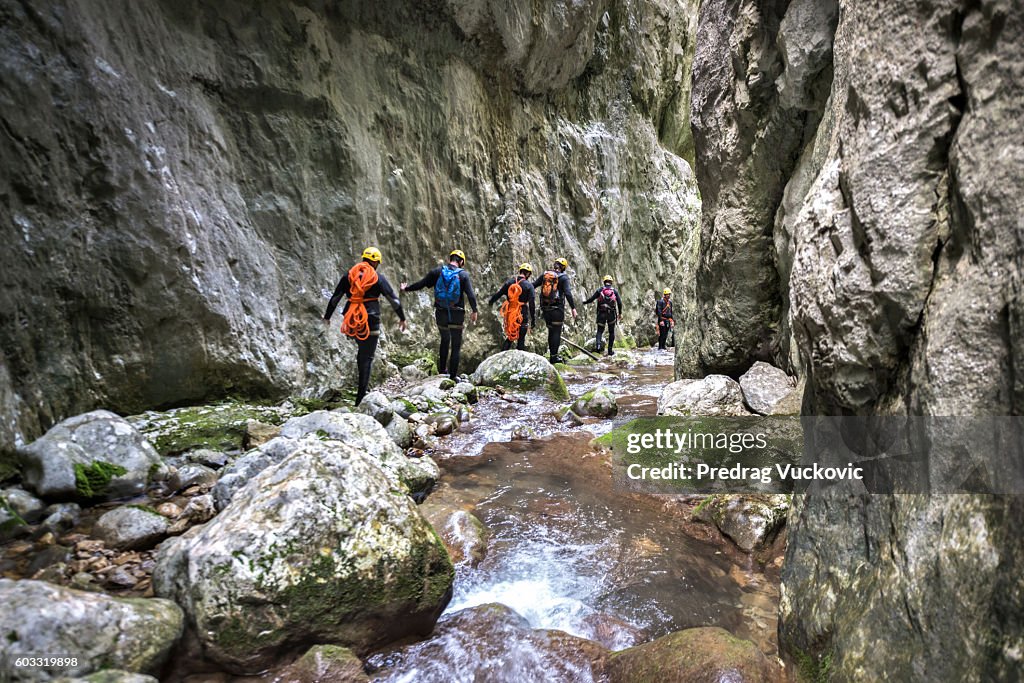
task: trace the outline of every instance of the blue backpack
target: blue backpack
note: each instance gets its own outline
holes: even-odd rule
[[[459,274],[462,272],[462,268],[457,268],[446,264],[442,268],[439,276],[435,285],[435,299],[438,306],[445,308],[451,308],[458,304],[461,299],[461,286]]]

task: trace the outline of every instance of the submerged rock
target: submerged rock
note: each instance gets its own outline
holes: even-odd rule
[[[515,350],[509,350],[492,355],[482,362],[473,375],[473,384],[489,386],[499,386],[524,390],[544,388],[555,398],[568,399],[568,393],[560,374],[548,361],[541,356],[530,352]]]
[[[634,683],[638,681],[656,681],[660,683],[694,683],[708,681],[738,683],[762,683],[780,678],[772,664],[753,642],[737,638],[717,626],[683,630],[661,637],[654,641],[611,654],[606,665],[610,683]]]
[[[710,375],[702,379],[685,379],[674,382],[666,386],[658,402],[658,414],[689,416],[743,416],[752,414],[744,407],[742,391],[739,384],[729,377],[722,375]]]
[[[64,420],[53,427],[43,436],[20,450],[25,484],[43,498],[113,499],[141,494],[150,482],[162,479],[168,472],[158,453],[143,435],[122,418],[108,411],[98,410]]]
[[[345,443],[308,438],[286,459],[255,476],[223,511],[209,523],[160,546],[153,580],[157,594],[175,599],[187,612],[208,655],[235,672],[258,672],[283,651],[313,640],[329,641],[364,651],[376,644],[409,635],[428,633],[448,599],[454,571],[444,546],[408,497],[398,492],[372,456]]]
[[[605,387],[598,387],[585,393],[572,404],[571,411],[580,416],[588,416],[606,418],[615,416],[619,410],[614,393]]]
[[[717,494],[708,497],[695,511],[695,516],[703,521],[714,524],[720,531],[734,541],[739,548],[749,553],[762,547],[772,540],[785,522],[790,504],[790,496],[783,494]]]
[[[285,683],[368,683],[371,679],[364,673],[362,663],[350,649],[334,645],[314,645],[304,655],[288,666],[268,676],[265,680]]]
[[[439,534],[455,564],[467,563],[475,567],[486,555],[490,533],[486,526],[474,515],[468,511],[431,503],[429,500],[419,507],[421,512]]]
[[[0,634],[0,659],[12,663],[17,656],[70,655],[78,658],[79,666],[62,671],[65,675],[84,676],[108,667],[127,671],[156,673],[183,632],[183,611],[171,601],[160,599],[123,599],[66,588],[39,581],[0,579]],[[45,680],[42,670],[23,670],[29,675],[25,680]]]
[[[748,371],[740,377],[739,382],[746,405],[753,411],[764,415],[799,414],[800,398],[795,382],[782,370],[767,363],[758,361],[754,363]]]
[[[166,517],[155,511],[136,506],[123,506],[105,513],[96,522],[92,535],[101,540],[109,547],[121,550],[138,549],[146,549],[154,546],[168,534],[169,525]]]
[[[372,656],[367,662],[374,675],[385,680],[399,680],[402,672],[416,670],[419,679],[441,681],[458,679],[456,672],[464,671],[469,661],[478,672],[486,672],[480,680],[519,681],[579,681],[600,680],[600,673],[607,650],[597,643],[559,631],[532,629],[527,620],[506,606],[494,602],[458,611],[439,621],[430,639],[384,654]]]

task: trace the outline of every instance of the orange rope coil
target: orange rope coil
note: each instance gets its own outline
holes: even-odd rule
[[[349,291],[349,304],[343,316],[341,327],[341,332],[358,340],[366,340],[370,335],[369,318],[365,303],[377,300],[377,297],[366,298],[365,293],[378,282],[378,276],[375,269],[366,262],[359,262],[348,271]]]
[[[519,336],[522,321],[522,317],[521,313],[523,304],[520,300],[520,296],[522,292],[522,288],[518,281],[509,284],[507,298],[500,308],[504,321],[506,338],[510,341],[517,341]]]

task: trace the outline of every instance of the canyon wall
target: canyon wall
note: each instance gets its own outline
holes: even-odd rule
[[[66,416],[99,406],[125,412],[237,395],[249,398],[318,394],[350,383],[354,346],[319,323],[328,293],[368,243],[385,253],[381,271],[394,283],[416,280],[453,248],[463,248],[481,299],[495,290],[524,260],[538,269],[565,255],[581,299],[609,272],[615,277],[626,302],[626,332],[650,341],[654,295],[666,284],[677,289],[682,320],[692,313],[700,205],[690,164],[688,67],[692,56],[697,2],[618,0],[532,2],[483,0],[273,3],[69,0],[37,2],[1,1],[0,9],[0,221],[7,246],[0,257],[0,442],[8,447]],[[380,365],[423,353],[436,341],[429,293],[404,296],[412,321],[411,333],[401,336],[386,312]],[[497,316],[486,312],[466,341],[467,370],[499,344]],[[574,331],[578,341],[593,333],[593,307]]]
[[[701,6],[693,80],[693,117],[698,177],[705,206],[697,290],[701,334],[698,363],[703,370],[735,372],[766,356],[806,378],[805,411],[830,415],[1020,415],[1024,409],[1020,380],[1024,222],[1018,199],[1024,189],[1024,134],[1018,124],[1024,111],[1024,19],[1012,2],[817,3],[709,0]],[[1019,497],[964,495],[873,495],[833,489],[798,500],[791,514],[780,618],[781,643],[791,656],[837,680],[1008,680],[1020,675],[1024,646],[1024,547],[1019,526],[1024,516]]]

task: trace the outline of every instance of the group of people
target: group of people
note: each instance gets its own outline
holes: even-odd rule
[[[533,280],[533,266],[527,262],[488,299],[489,306],[504,298],[500,309],[504,324],[503,351],[515,346],[523,351],[528,333],[536,327],[536,301],[539,295],[541,314],[547,327],[549,356],[552,363],[562,362],[559,352],[567,305],[573,320],[579,316],[571,290],[567,259],[559,258],[554,261],[551,268]],[[323,320],[325,325],[329,323],[342,298],[348,296],[348,301],[343,309],[342,332],[357,342],[358,387],[355,404],[359,404],[368,391],[372,362],[378,343],[381,317],[380,298],[387,300],[399,318],[399,329],[405,331],[407,324],[401,302],[393,287],[378,269],[382,258],[380,249],[368,247],[362,252],[362,259],[342,276],[329,301]],[[468,303],[472,324],[478,320],[478,304],[469,275],[465,269],[466,255],[456,248],[448,256],[447,262],[431,270],[419,282],[400,284],[399,292],[410,292],[432,287],[434,291],[435,320],[440,334],[438,372],[457,379]],[[597,303],[597,351],[614,355],[615,325],[622,319],[622,299],[610,275],[605,275],[601,285],[583,304]],[[659,348],[665,349],[669,332],[674,325],[669,289],[665,289],[655,308],[659,335]],[[607,344],[602,341],[606,327],[608,332]]]

